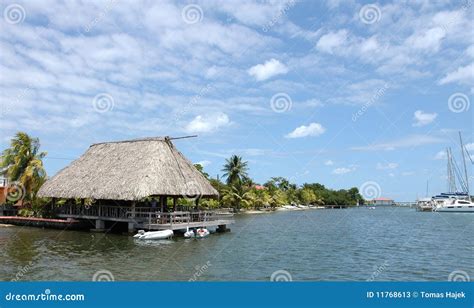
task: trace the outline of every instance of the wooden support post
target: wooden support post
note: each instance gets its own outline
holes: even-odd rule
[[[177,198],[175,195],[173,198],[173,212],[177,211],[176,210],[177,204]]]
[[[196,210],[199,211],[199,198],[196,198],[195,200]]]
[[[162,196],[160,196],[160,203],[161,213],[164,213],[164,197]]]

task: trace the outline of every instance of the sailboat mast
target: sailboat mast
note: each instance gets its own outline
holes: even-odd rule
[[[465,177],[466,183],[467,193],[470,199],[469,184],[467,170],[465,156],[465,152],[463,143],[461,133],[459,130],[459,134],[461,150],[463,161]]]

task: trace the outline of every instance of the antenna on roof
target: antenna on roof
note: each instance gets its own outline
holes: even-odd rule
[[[197,135],[188,135],[188,136],[172,137],[167,136],[165,139],[169,140],[173,140],[182,139],[195,138],[199,136]]]

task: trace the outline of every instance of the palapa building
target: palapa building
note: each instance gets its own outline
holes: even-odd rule
[[[65,205],[59,207],[58,217],[94,220],[96,229],[106,229],[107,222],[126,223],[130,232],[139,229],[161,230],[166,229],[182,230],[188,227],[198,227],[219,226],[220,230],[225,230],[226,225],[234,222],[213,212],[199,210],[199,199],[204,198],[218,198],[218,193],[204,176],[174,146],[169,137],[159,137],[93,144],[82,156],[60,171],[43,185],[37,196],[53,198],[52,204],[56,209],[57,199],[68,199]],[[181,197],[195,201],[195,208],[185,212],[178,202]],[[90,200],[95,201],[89,206]],[[168,200],[173,205],[169,206]],[[81,200],[80,204],[75,200]]]

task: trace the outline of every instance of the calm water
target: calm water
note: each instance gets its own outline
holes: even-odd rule
[[[314,210],[238,216],[231,233],[210,235],[207,239],[193,240],[179,238],[171,241],[139,242],[128,236],[109,234],[97,234],[85,232],[47,230],[19,227],[0,227],[0,280],[11,280],[17,277],[21,280],[91,280],[94,274],[100,270],[109,270],[117,280],[187,280],[194,277],[200,280],[268,280],[275,271],[284,270],[291,274],[293,280],[402,280],[435,281],[448,280],[448,275],[455,270],[461,270],[474,278],[474,255],[473,251],[474,225],[474,215],[451,213],[423,213],[404,208],[382,208],[373,210],[365,209],[354,209]]]

